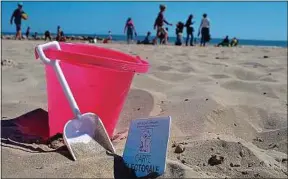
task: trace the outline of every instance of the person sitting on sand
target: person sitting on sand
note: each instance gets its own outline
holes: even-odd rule
[[[27,39],[29,39],[30,31],[30,27],[28,26],[26,31],[26,35],[25,33]]]
[[[18,3],[18,7],[15,11],[14,9],[13,13],[10,19],[11,26],[13,24],[13,20],[14,18],[14,22],[16,26],[16,33],[15,40],[17,40],[17,37],[20,41],[22,39],[21,28],[22,14],[26,13],[24,12],[22,6],[23,8],[23,3]]]
[[[45,42],[48,38],[50,42],[52,40],[50,32],[47,30],[47,32],[46,30],[44,34],[45,38]]]
[[[218,44],[217,47],[221,46],[224,47],[229,47],[230,43],[229,41],[229,37],[227,35],[223,40],[223,41]]]
[[[182,36],[184,27],[184,23],[182,22],[178,22],[176,26],[176,30],[175,28],[176,34],[176,40],[175,45],[180,46],[182,45]]]
[[[66,39],[64,35],[64,33],[60,26],[57,27],[57,32],[56,41],[66,41]]]
[[[33,40],[38,40],[39,38],[38,37],[38,33],[36,32],[35,31],[34,35],[31,36],[35,39]]]
[[[165,16],[164,18],[164,13],[166,9],[166,6],[164,5],[160,5],[160,11],[155,21],[154,26],[154,30],[156,29],[157,31],[156,36],[154,42],[157,43],[157,40],[161,35],[166,37],[164,39],[164,44],[166,44],[168,40],[167,41],[168,33],[164,27],[164,23],[168,25],[172,26],[172,24],[166,21]]]
[[[238,45],[238,39],[235,37],[231,40],[230,45],[232,47],[234,47]]]
[[[109,34],[108,37],[103,40],[103,43],[108,43],[112,41],[112,34],[110,30],[108,33]]]
[[[142,44],[149,45],[147,44],[152,44],[154,43],[150,42],[150,38],[151,32],[147,32],[147,34],[144,40],[140,42],[139,40],[137,43],[138,44]]]
[[[132,20],[132,18],[128,18],[125,25],[124,30],[124,34],[127,30],[127,44],[128,44],[132,41],[133,43],[133,35],[134,33],[136,37],[137,35],[136,30],[134,24]]]

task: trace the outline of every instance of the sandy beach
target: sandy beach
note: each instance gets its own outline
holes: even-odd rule
[[[168,154],[166,173],[159,178],[252,178],[287,178],[287,48],[259,47],[239,47],[235,48],[197,47],[153,46],[117,44],[97,44],[104,47],[119,50],[134,55],[138,55],[147,60],[152,65],[148,74],[136,74],[120,118],[115,133],[125,131],[128,127],[131,120],[141,117],[156,116],[172,116],[171,136],[168,147]],[[129,178],[121,171],[121,157],[108,156],[105,151],[95,158],[86,158],[73,162],[65,146],[53,147],[53,143],[45,145],[20,134],[17,126],[10,122],[25,114],[42,116],[47,118],[47,103],[44,65],[34,57],[34,47],[44,41],[26,41],[2,40],[2,116],[1,137],[2,153],[2,178],[9,178],[46,178],[58,177],[103,178]],[[122,156],[125,140],[119,138],[113,141],[118,155]],[[174,150],[183,149],[180,153]]]

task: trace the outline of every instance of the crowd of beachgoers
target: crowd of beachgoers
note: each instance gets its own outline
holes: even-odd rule
[[[52,33],[48,30],[44,31],[44,36],[40,36],[36,31],[31,36],[31,28],[29,25],[26,30],[25,35],[22,35],[21,23],[22,19],[27,20],[29,16],[24,12],[22,3],[18,3],[18,7],[13,13],[10,20],[10,23],[13,24],[13,18],[16,29],[16,33],[15,37],[6,37],[6,39],[20,39],[18,40],[26,39],[51,41],[52,40],[62,41],[73,40],[83,40],[92,43],[102,42],[103,43],[111,43],[113,39],[111,31],[108,32],[108,37],[104,38],[99,37],[95,36],[91,37],[92,36],[66,36],[60,26],[57,27],[56,36],[52,36]],[[157,16],[153,26],[156,33],[154,38],[151,37],[151,33],[152,32],[148,31],[144,39],[136,42],[138,44],[152,45],[161,44],[168,44],[168,40],[169,38],[168,33],[169,29],[166,26],[173,26],[173,24],[168,22],[165,17],[164,14],[166,10],[166,6],[162,4],[159,7],[160,11]],[[185,24],[180,20],[176,25],[175,32],[176,36],[175,45],[180,46],[184,44],[187,46],[194,46],[197,42],[195,37],[194,39],[194,29],[193,25],[196,21],[193,21],[193,14],[190,14],[187,19]],[[210,21],[207,14],[204,12],[198,31],[197,36],[200,37],[200,46],[205,46],[211,40],[210,29]],[[127,44],[134,43],[134,39],[137,35],[136,28],[131,17],[129,17],[125,24],[124,32],[127,37]],[[228,35],[223,40],[223,41],[214,46],[238,46],[238,39],[234,37],[230,42]],[[186,35],[185,42],[183,36],[183,32],[186,27]]]

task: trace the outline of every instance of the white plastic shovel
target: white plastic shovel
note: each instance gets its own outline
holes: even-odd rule
[[[64,141],[74,160],[76,160],[79,158],[90,157],[99,154],[99,151],[103,150],[102,147],[112,153],[115,153],[115,150],[112,144],[105,128],[101,120],[97,115],[93,113],[89,113],[81,114],[81,113],[71,91],[59,64],[59,60],[51,60],[46,57],[43,50],[53,46],[60,50],[61,50],[60,46],[58,42],[54,41],[42,45],[38,45],[36,49],[38,54],[40,58],[46,65],[50,65],[52,66],[63,89],[66,97],[73,112],[75,117],[75,119],[70,120],[66,123],[64,128],[63,135]]]

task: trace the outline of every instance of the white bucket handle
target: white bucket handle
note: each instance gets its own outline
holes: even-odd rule
[[[38,45],[36,49],[38,54],[39,54],[39,56],[43,63],[50,65],[51,64],[51,60],[47,58],[43,50],[47,49],[47,48],[55,46],[58,49],[56,50],[61,50],[61,48],[58,42],[56,41],[52,41],[54,42],[49,42],[45,44]]]
[[[59,60],[51,60],[47,58],[43,50],[54,46],[59,50],[61,50],[59,43],[56,41],[52,41],[54,42],[49,42],[45,44],[39,45],[38,45],[36,49],[39,56],[41,60],[44,64],[51,65],[56,73],[56,75],[61,85],[65,95],[73,112],[74,116],[78,119],[82,118],[81,117],[81,113],[73,95],[73,94],[67,82],[65,77],[59,64]]]

